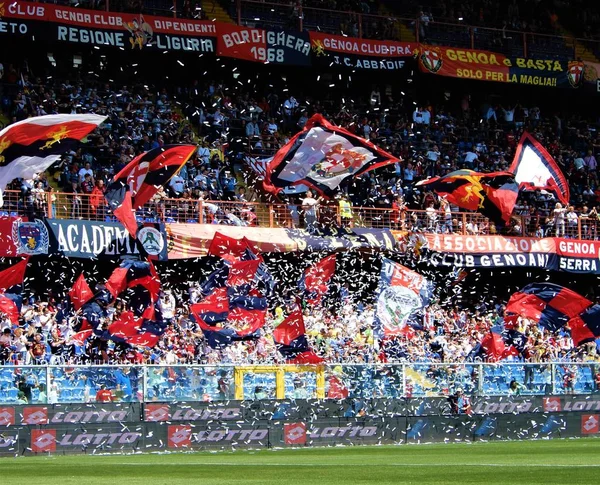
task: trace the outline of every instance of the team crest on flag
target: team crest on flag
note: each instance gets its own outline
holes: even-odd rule
[[[49,237],[47,229],[44,223],[38,219],[33,222],[24,222],[20,219],[13,222],[12,229],[12,238],[17,250],[18,254],[34,255],[47,254],[49,245]]]
[[[379,337],[402,334],[408,325],[410,317],[417,311],[429,303],[431,285],[422,275],[400,264],[384,258],[382,266],[376,306],[376,315],[374,326]]]
[[[443,62],[442,53],[440,49],[435,47],[426,47],[422,52],[419,58],[423,67],[432,73],[436,73],[443,67]]]
[[[574,87],[579,87],[582,83],[584,71],[584,65],[582,62],[574,61],[569,61],[567,75],[570,84]]]
[[[274,156],[265,171],[264,186],[267,191],[276,193],[291,186],[301,185],[310,186],[322,195],[332,196],[341,185],[352,177],[398,161],[395,157],[362,138],[328,122],[320,114],[316,114],[307,122],[303,131],[296,135],[282,148]]]
[[[129,39],[132,49],[136,49],[136,45],[141,50],[145,46],[151,44],[153,37],[153,29],[144,19],[141,13],[138,19],[133,19],[131,22],[125,23],[125,29],[131,34]]]

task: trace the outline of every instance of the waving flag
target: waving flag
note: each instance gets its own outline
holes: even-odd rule
[[[370,142],[328,122],[320,114],[316,114],[307,121],[303,131],[295,136],[277,152],[267,167],[264,182],[264,186],[267,191],[278,193],[286,187],[302,184],[312,187],[321,194],[331,196],[348,179],[369,171],[399,161]]]
[[[5,314],[14,325],[18,325],[19,318],[22,305],[22,287],[28,260],[25,259],[1,272],[0,273],[0,313]]]
[[[161,148],[157,148],[142,154],[135,158],[114,177],[113,181],[107,188],[105,195],[107,203],[114,214],[125,227],[134,239],[137,231],[137,224],[134,213],[135,209],[143,206],[156,194],[158,190],[170,180],[192,156],[195,152],[197,146],[191,145],[167,145]]]
[[[208,251],[208,255],[218,256],[230,262],[242,259],[246,253],[246,250],[250,250],[254,252],[253,247],[249,240],[245,237],[238,239],[228,236],[217,231],[211,241]]]
[[[305,327],[301,308],[298,306],[288,317],[273,330],[273,339],[279,351],[286,360],[287,364],[318,364],[323,362],[323,359],[318,356],[310,349],[306,335]]]
[[[114,270],[106,284],[107,289],[115,299],[127,290],[130,290],[128,296],[126,303],[127,307],[131,309],[136,317],[143,317],[150,320],[154,319],[156,315],[155,306],[159,299],[160,285],[160,281],[152,263],[143,261],[135,261],[130,260],[122,262],[118,269]]]
[[[531,134],[524,132],[519,142],[516,153],[509,171],[514,173],[515,180],[523,189],[544,189],[554,192],[560,201],[568,206],[570,197],[568,183],[564,175],[556,162],[550,154]]]
[[[90,114],[57,114],[30,118],[12,124],[0,131],[0,206],[2,206],[2,192],[11,181],[18,178],[29,179],[48,168],[70,149],[76,148],[78,143],[104,121],[107,117]]]
[[[74,284],[72,288],[69,292],[69,297],[72,304],[75,310],[79,310],[84,304],[90,300],[94,295],[87,282],[83,273],[81,273]]]
[[[461,208],[478,212],[487,217],[498,225],[502,226],[509,223],[518,195],[518,185],[515,181],[513,173],[505,172],[482,173],[464,169],[452,172],[442,177],[434,177],[417,183],[416,185],[425,187],[444,197],[451,203]]]
[[[328,290],[328,286],[331,279],[335,272],[336,259],[336,255],[332,254],[306,269],[298,284],[301,291],[303,292],[308,303],[312,305],[318,305]]]
[[[511,296],[504,311],[508,315],[518,315],[533,320],[543,327],[554,332],[566,325],[571,331],[572,338],[576,346],[600,336],[600,305],[595,305],[591,301],[571,290],[551,283],[532,283]]]
[[[420,274],[398,263],[384,258],[383,261],[378,289],[374,325],[375,335],[379,338],[404,334],[410,331],[409,324],[410,317],[418,310],[429,304],[431,293],[431,284]]]
[[[198,303],[191,305],[190,309],[195,319],[205,335],[209,344],[213,348],[220,348],[228,345],[235,341],[248,340],[257,338],[259,329],[264,326],[267,307],[267,299],[258,288],[257,276],[262,260],[256,260],[237,261],[233,263],[225,263],[209,276],[208,280],[201,288],[201,293],[205,298]]]

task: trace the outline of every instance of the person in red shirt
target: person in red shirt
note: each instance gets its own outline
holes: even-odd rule
[[[115,399],[111,390],[106,388],[106,385],[102,384],[96,395],[96,402],[111,402]]]

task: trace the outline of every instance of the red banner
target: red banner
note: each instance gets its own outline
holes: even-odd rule
[[[268,30],[239,26],[232,24],[219,24],[217,47],[218,56],[223,56],[252,61],[256,61],[265,63],[280,64],[309,65],[311,53],[310,43],[307,32],[296,32],[273,29]]]
[[[426,241],[422,249],[429,254],[434,264],[465,267],[536,267],[577,273],[584,272],[600,274],[600,241],[586,241],[557,238],[540,238],[522,237],[428,234],[424,236]],[[431,255],[437,253],[436,257]]]
[[[402,42],[360,39],[318,32],[310,32],[310,38],[313,54],[316,60],[322,59],[326,63],[356,69],[396,70],[404,68],[406,60],[412,57],[417,44]]]

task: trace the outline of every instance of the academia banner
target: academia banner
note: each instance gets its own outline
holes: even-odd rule
[[[487,51],[420,45],[417,55],[420,69],[424,72],[451,77],[539,86],[573,88],[577,88],[583,84],[584,62],[570,61],[562,61],[550,59],[535,59],[507,57],[502,54]]]
[[[271,28],[267,30],[234,25],[235,24],[219,24],[217,48],[218,55],[246,60],[273,64],[310,65],[310,54],[311,50],[309,37],[307,32],[297,32]]]
[[[47,254],[55,254],[60,253],[67,257],[84,258],[110,257],[140,254],[138,244],[141,244],[151,259],[160,260],[166,260],[167,253],[166,238],[162,224],[144,224],[143,228],[138,231],[138,242],[129,236],[125,228],[119,223],[76,220],[49,219],[41,226],[46,229],[45,239],[49,241]]]
[[[53,42],[54,41],[103,46],[109,46],[127,49],[154,49],[162,51],[185,51],[214,54],[217,34],[217,24],[213,22],[167,18],[138,14],[119,13],[71,8],[45,3],[19,2],[0,4],[0,33],[24,36],[37,40]]]
[[[472,236],[429,234],[415,239],[411,242],[432,265],[464,267],[536,267],[567,272],[600,274],[600,241],[585,241],[557,238],[542,238],[491,236]]]
[[[323,64],[353,69],[378,70],[388,71],[393,70],[403,70],[412,63],[413,52],[416,44],[401,42],[360,39],[318,32],[310,32],[310,40],[315,64]]]

